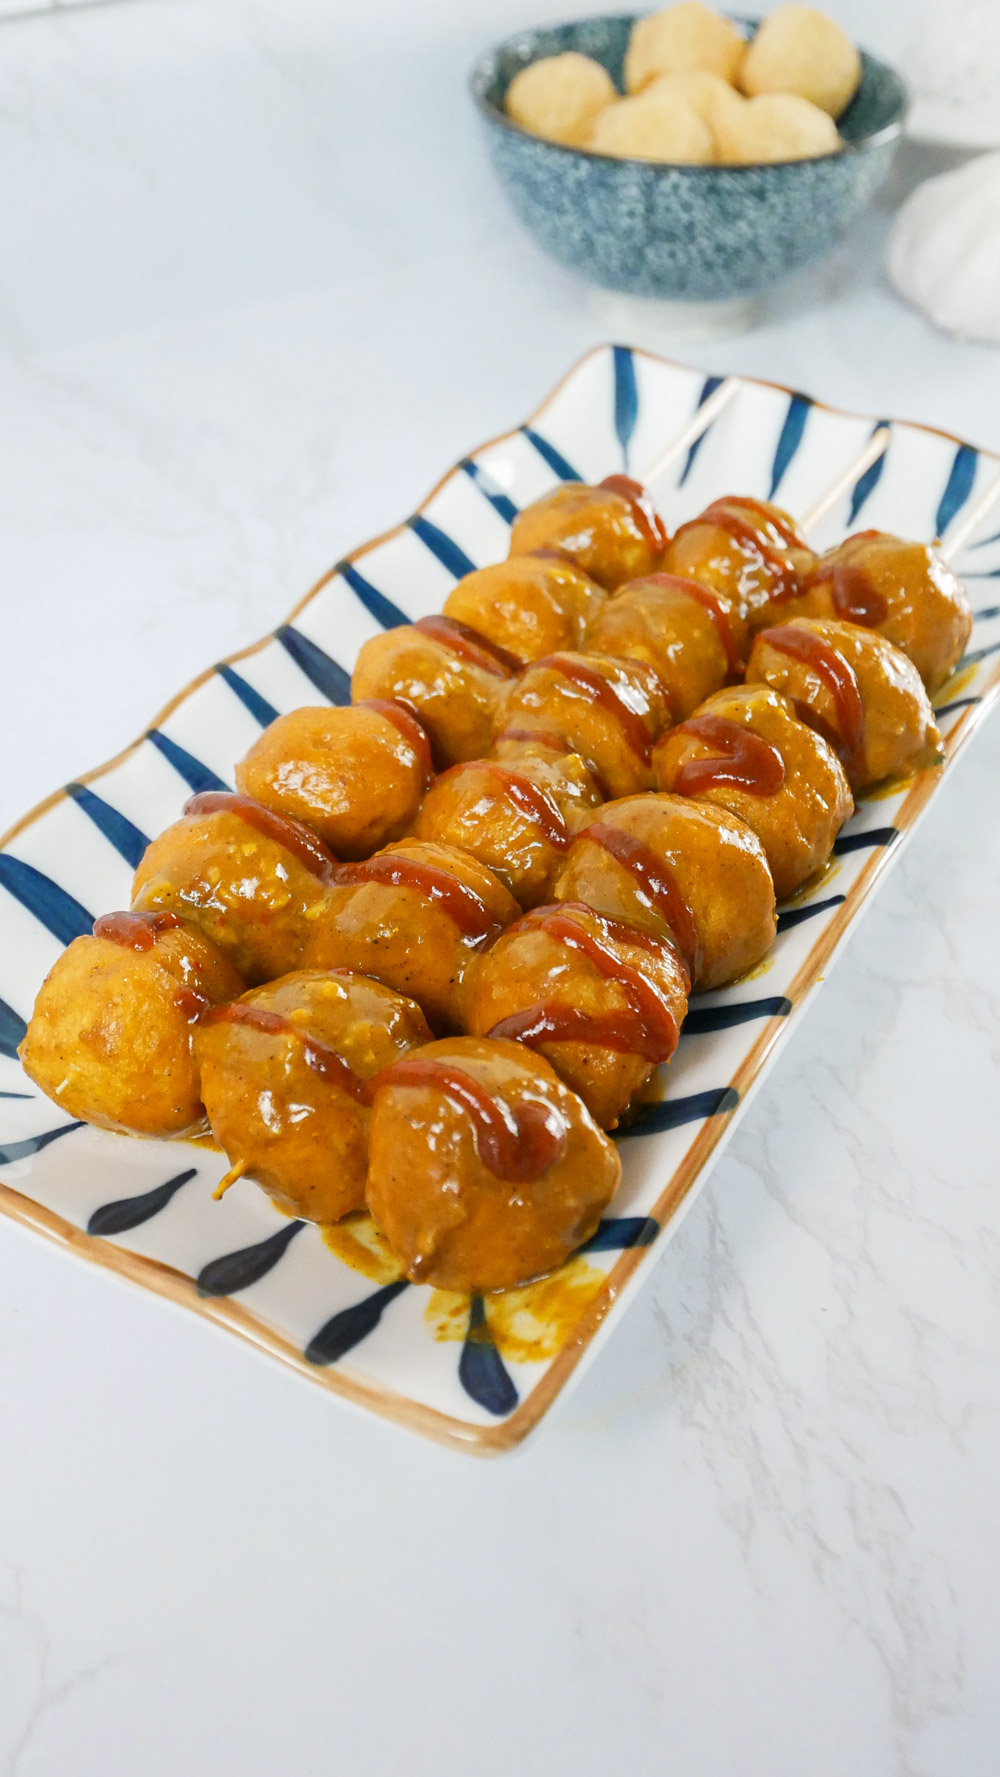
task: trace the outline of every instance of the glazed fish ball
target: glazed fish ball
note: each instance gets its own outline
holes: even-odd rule
[[[726,688],[709,697],[688,720],[666,733],[655,750],[653,767],[662,790],[707,801],[730,810],[748,825],[763,844],[778,900],[790,896],[826,864],[838,831],[853,811],[853,800],[843,768],[828,741],[796,717],[791,702],[765,685]]]
[[[661,97],[651,92],[621,100],[601,113],[594,126],[587,145],[595,152],[627,158],[637,158],[669,163],[704,164],[712,160],[714,152],[712,132],[697,111],[683,97]]]
[[[857,49],[838,24],[821,12],[796,3],[778,7],[759,27],[739,66],[738,83],[748,95],[792,94],[809,101],[832,118],[840,117],[855,93],[861,78],[861,60]]]
[[[651,1078],[654,1068],[672,1058],[687,1008],[688,977],[673,943],[654,937],[634,925],[609,919],[582,904],[565,903],[539,908],[511,926],[479,960],[470,983],[468,1027],[472,1033],[521,1041],[547,1058],[567,1085],[578,1093],[601,1128],[615,1128],[625,1109]]]
[[[356,704],[379,700],[401,701],[413,709],[430,739],[436,765],[440,768],[464,759],[480,757],[490,749],[507,682],[522,663],[463,622],[447,615],[432,615],[372,636],[361,648],[352,677],[352,701]]]
[[[505,103],[507,113],[513,121],[534,135],[571,146],[583,146],[600,111],[614,102],[618,95],[610,76],[599,63],[580,53],[571,51],[541,59],[520,70],[508,88]]]
[[[602,654],[565,651],[533,663],[512,685],[504,714],[508,729],[552,731],[585,760],[605,795],[620,796],[652,787],[651,746],[670,719],[666,694],[654,670],[643,660],[621,660]]]
[[[747,684],[766,683],[790,699],[799,717],[828,739],[841,760],[852,788],[856,793],[889,777],[900,776],[941,761],[943,744],[924,685],[910,659],[878,633],[849,622],[798,618],[764,630],[756,638],[747,667]]]
[[[513,523],[509,556],[537,555],[541,550],[564,557],[609,591],[629,580],[655,570],[669,539],[664,526],[645,488],[630,477],[612,474],[596,487],[578,482],[562,483],[521,511]]]
[[[696,581],[662,572],[628,584],[609,600],[588,630],[587,647],[607,655],[647,662],[657,675],[666,692],[674,721],[683,720],[708,696],[731,679],[742,676],[743,658],[749,646],[746,625],[725,596]]]
[[[523,662],[529,662],[561,648],[579,648],[587,625],[606,600],[605,590],[573,563],[541,550],[538,555],[520,555],[469,573],[460,580],[444,604],[445,615],[464,623]]]
[[[716,134],[717,157],[720,162],[734,164],[756,164],[811,158],[839,151],[844,144],[831,117],[807,100],[788,93],[773,93],[754,98],[720,118]]]
[[[562,1083],[547,1061],[518,1043],[463,1037],[432,1043],[384,1071],[375,1085],[369,1136],[368,1207],[413,1282],[466,1292],[480,1292],[513,1287],[560,1265],[592,1235],[619,1182],[621,1166],[614,1146],[596,1125],[581,1100]]]
[[[315,1222],[330,1223],[364,1206],[368,1119],[365,1084],[382,1069],[431,1038],[424,1017],[413,1002],[359,975],[298,971],[207,1013],[194,1039],[203,1095],[213,1135],[234,1165],[239,1163],[281,1208]]]
[[[236,782],[241,792],[264,806],[310,825],[340,858],[361,858],[408,831],[432,772],[429,739],[411,711],[396,701],[375,700],[350,707],[312,707],[296,710],[272,722],[236,768]]]
[[[197,1019],[211,1005],[233,999],[245,985],[227,959],[195,928],[169,913],[143,914],[119,912],[98,919],[93,935],[77,937],[60,957],[40,989],[19,1057],[28,1076],[69,1115],[110,1130],[150,1137],[177,1137],[194,1132],[204,1120],[198,1074],[192,1044]]]
[[[594,778],[578,754],[550,749],[519,750],[511,743],[495,749],[493,758],[456,765],[436,779],[424,801],[414,828],[414,837],[465,849],[495,873],[523,907],[530,907],[545,899],[573,835],[583,819],[601,800]]]
[[[695,990],[723,986],[763,960],[776,934],[774,887],[763,848],[755,834],[729,810],[675,796],[655,793],[622,798],[597,811],[573,844],[553,890],[558,901],[581,902],[613,919],[629,922],[658,937],[672,939],[685,964]]]
[[[303,946],[326,900],[334,861],[324,844],[310,829],[243,796],[222,792],[203,792],[189,799],[182,818],[150,843],[140,863],[133,884],[133,905],[140,912],[169,911],[195,924],[223,952],[250,985],[272,979],[297,967]]]
[[[934,547],[877,531],[858,533],[821,557],[803,581],[801,595],[791,601],[786,615],[841,619],[877,630],[912,660],[931,695],[943,684],[962,656],[973,629],[973,613],[966,588]]]
[[[728,82],[734,81],[746,48],[745,39],[730,21],[694,0],[683,0],[678,4],[637,21],[632,31],[624,65],[625,86],[630,93],[639,93],[660,74],[707,70]]]
[[[311,923],[309,941],[302,954],[302,967],[314,969],[345,969],[372,977],[417,1002],[435,1030],[455,1029],[461,1022],[461,1000],[466,972],[475,954],[521,911],[497,876],[467,851],[429,841],[407,840],[393,844],[366,860],[338,865],[321,917]]]

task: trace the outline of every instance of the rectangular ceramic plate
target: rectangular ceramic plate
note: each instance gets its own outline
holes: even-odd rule
[[[14,1220],[216,1322],[342,1398],[469,1452],[499,1452],[520,1442],[599,1348],[662,1250],[861,909],[1000,688],[1000,504],[989,506],[1000,460],[938,431],[838,412],[782,388],[745,379],[720,380],[624,347],[600,347],[581,361],[524,426],[474,451],[449,473],[414,516],[334,568],[275,633],[202,676],[122,755],[49,799],[10,831],[0,850],[0,1208]],[[148,839],[176,818],[191,791],[232,786],[233,764],[275,714],[309,703],[347,701],[351,668],[362,643],[380,628],[438,610],[458,575],[506,556],[515,512],[563,479],[595,480],[622,469],[649,479],[670,529],[727,491],[776,499],[800,520],[813,512],[809,541],[823,548],[854,529],[875,526],[924,540],[940,536],[969,583],[978,617],[969,654],[939,701],[949,760],[890,795],[863,802],[839,839],[833,871],[810,899],[784,912],[777,944],[764,974],[696,1000],[659,1102],[639,1131],[621,1139],[624,1185],[598,1235],[561,1281],[494,1310],[397,1282],[377,1282],[335,1256],[314,1226],[282,1219],[248,1180],[211,1201],[226,1160],[208,1147],[121,1138],[67,1121],[22,1075],[15,1056],[39,983],[61,949],[101,911],[128,905],[130,878]]]

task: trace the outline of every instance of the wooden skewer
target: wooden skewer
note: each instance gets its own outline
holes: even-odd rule
[[[848,466],[826,492],[801,518],[798,529],[805,535],[831,510],[846,491],[855,485],[862,475],[886,452],[891,435],[891,427],[881,425],[874,432],[864,448]]]
[[[230,1187],[245,1174],[249,1166],[249,1161],[241,1160],[232,1166],[229,1171],[225,1174],[212,1194],[213,1200],[219,1201]]]
[[[1000,472],[999,471],[971,507],[957,515],[955,520],[938,541],[941,552],[946,559],[952,558],[973,533],[1000,497]]]
[[[644,484],[651,488],[677,458],[685,454],[688,450],[709,428],[733,399],[742,385],[739,378],[730,377],[723,380],[719,386],[697,410],[688,424],[672,441],[657,460],[644,472],[641,478]]]

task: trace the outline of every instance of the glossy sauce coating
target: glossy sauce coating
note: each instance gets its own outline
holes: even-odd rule
[[[351,707],[319,707],[299,709],[272,722],[237,766],[235,779],[241,791],[276,813],[308,824],[338,857],[361,858],[403,834],[410,826],[433,768],[428,737],[412,711],[393,699],[372,699]]]
[[[414,1057],[414,1065],[391,1071],[374,1089],[369,1138],[368,1207],[412,1280],[445,1289],[478,1292],[511,1287],[554,1268],[591,1236],[620,1179],[620,1163],[612,1145],[594,1123],[582,1102],[560,1082],[547,1061],[518,1044],[461,1036],[432,1044]]]
[[[610,655],[562,652],[534,663],[512,685],[506,703],[504,729],[536,729],[556,733],[587,762],[605,794],[618,795],[648,788],[652,782],[650,760],[652,743],[670,718],[667,701],[658,677],[645,662],[614,659]]]
[[[753,731],[721,715],[703,711],[680,725],[676,732],[702,740],[713,750],[711,754],[689,757],[677,768],[671,788],[675,794],[696,796],[716,787],[729,786],[744,790],[756,797],[773,797],[782,787],[785,775],[782,757],[776,748]]]
[[[888,777],[900,776],[938,761],[942,755],[942,743],[927,694],[913,663],[875,631],[834,620],[796,619],[756,637],[747,670],[747,684],[764,682],[791,699],[798,715],[832,742],[842,758],[853,791],[858,792]],[[859,724],[854,696],[855,689],[863,717]]]
[[[230,961],[247,982],[257,983],[296,968],[304,945],[330,891],[334,861],[324,844],[300,823],[288,820],[243,797],[214,792],[191,799],[184,817],[151,842],[137,870],[133,886],[133,907],[140,913],[168,911],[196,924]]]
[[[568,1132],[566,1123],[554,1108],[530,1099],[512,1106],[453,1061],[416,1053],[386,1068],[372,1083],[373,1092],[389,1086],[429,1087],[463,1110],[469,1116],[478,1159],[493,1177],[504,1182],[530,1183],[539,1179],[564,1154]]]
[[[727,597],[741,618],[753,629],[777,619],[776,605],[796,595],[801,575],[810,569],[816,558],[797,534],[789,516],[770,503],[741,496],[729,496],[712,503],[702,514],[679,528],[664,557],[663,568],[699,581]]]
[[[771,649],[805,665],[822,683],[828,692],[833,708],[832,732],[828,724],[825,736],[835,748],[842,760],[852,783],[863,773],[866,732],[865,711],[856,674],[845,656],[822,634],[804,627],[789,624],[772,627],[760,633]],[[803,720],[811,721],[823,732],[816,712],[808,704],[798,711]]]
[[[352,677],[352,702],[356,705],[375,700],[396,700],[413,710],[429,738],[437,768],[486,754],[491,747],[507,684],[519,662],[507,656],[466,624],[441,616],[394,628],[370,638],[361,648]]]
[[[165,1138],[196,1132],[203,1120],[199,1078],[191,1044],[198,1019],[208,1005],[237,996],[245,984],[219,951],[195,928],[167,915],[148,918],[124,912],[103,916],[93,936],[78,936],[58,959],[39,992],[19,1055],[29,1077],[69,1115],[114,1131]]]
[[[761,844],[748,827],[725,809],[668,794],[624,798],[601,809],[575,840],[555,885],[556,900],[582,902],[611,917],[633,923],[661,938],[671,938],[690,967],[694,989],[718,988],[759,963],[770,947],[776,931],[774,887]]]
[[[515,557],[469,574],[459,581],[444,605],[446,615],[460,619],[516,657],[520,666],[560,649],[581,647],[587,624],[606,601],[606,592],[572,563],[556,555],[536,554]]]
[[[469,1027],[474,1033],[520,1041],[543,1053],[567,1084],[578,1092],[601,1127],[611,1128],[650,1077],[656,1064],[668,1061],[675,1050],[687,1003],[687,972],[673,945],[629,924],[604,917],[582,903],[563,903],[535,910],[510,928],[478,961],[471,980],[468,1004]]]
[[[911,542],[871,529],[857,534],[822,556],[803,579],[800,593],[788,606],[787,615],[848,621],[876,630],[909,657],[931,694],[943,684],[962,656],[972,632],[973,616],[966,588],[933,546]]]
[[[700,797],[730,810],[749,826],[763,845],[779,901],[792,894],[825,866],[838,831],[853,810],[853,800],[843,768],[828,742],[798,719],[789,700],[765,685],[727,687],[709,698],[692,720],[668,732],[658,744],[653,761],[661,790]],[[722,760],[706,723],[722,722],[726,735],[733,731],[765,748],[781,765],[781,782],[767,794],[759,794],[755,783],[741,783],[730,761]]]
[[[312,924],[303,956],[304,967],[324,969],[344,968],[368,975],[418,1002],[434,1029],[454,1029],[460,1022],[465,975],[474,953],[518,914],[519,908],[497,876],[469,853],[452,846],[414,839],[400,842],[359,863],[340,866],[321,915]]]
[[[510,556],[530,555],[541,549],[554,549],[575,564],[600,585],[611,590],[640,575],[651,572],[661,564],[663,529],[644,491],[628,477],[612,477],[609,481],[626,483],[624,491],[617,485],[595,487],[580,483],[563,483],[523,510],[512,523]]]
[[[234,1164],[241,1164],[282,1208],[313,1221],[327,1223],[363,1206],[367,1165],[368,1081],[431,1037],[424,1018],[413,1002],[372,981],[346,972],[296,971],[206,1015],[194,1039],[205,1103],[214,1136]]]
[[[674,719],[682,720],[706,697],[742,671],[741,649],[749,647],[746,626],[721,594],[677,575],[658,573],[626,585],[610,599],[591,624],[586,645],[603,654],[642,661],[651,667],[664,687]]]

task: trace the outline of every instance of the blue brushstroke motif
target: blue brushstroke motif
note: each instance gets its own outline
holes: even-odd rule
[[[486,1411],[497,1417],[507,1416],[518,1405],[518,1392],[489,1336],[482,1296],[474,1296],[471,1301],[469,1325],[459,1364],[459,1379],[467,1394]]]
[[[575,482],[583,479],[558,449],[540,434],[528,426],[522,426],[521,431],[547,464],[560,479],[567,482]]]
[[[9,1100],[30,1100],[34,1098],[34,1094],[28,1093],[5,1091],[0,1091],[0,1099]]]
[[[133,869],[138,866],[150,842],[146,835],[119,811],[84,785],[76,782],[66,785],[67,795],[78,805],[115,849]]]
[[[232,788],[208,767],[160,731],[153,728],[145,736],[167,760],[195,793],[202,793],[210,791],[228,791]]]
[[[190,1168],[154,1188],[134,1197],[112,1201],[96,1209],[88,1220],[86,1231],[91,1236],[108,1237],[129,1231],[151,1219],[163,1210],[182,1186],[196,1176],[196,1168]]]
[[[683,469],[678,480],[678,486],[683,486],[690,474],[699,451],[710,427],[694,440],[688,450]],[[697,409],[701,408],[721,384],[724,379],[720,376],[708,376],[704,382],[697,403]]]
[[[975,622],[992,620],[1000,615],[1000,605],[983,608],[973,612]]]
[[[812,400],[808,397],[794,391],[790,397],[787,411],[775,452],[768,498],[773,500],[784,476],[801,442]]]
[[[473,459],[464,459],[459,466],[474,483],[486,499],[505,522],[512,525],[520,510],[512,500],[492,483],[487,473]]]
[[[452,538],[437,525],[418,514],[407,520],[408,526],[446,569],[457,579],[475,571],[476,565]]]
[[[335,567],[335,573],[344,580],[361,603],[382,627],[387,629],[406,625],[410,620],[403,611],[369,582],[352,563],[342,561]]]
[[[638,418],[638,392],[633,352],[628,346],[614,345],[613,350],[614,380],[614,415],[615,431],[622,450],[624,469],[629,470],[629,448]]]
[[[80,903],[42,872],[7,853],[0,853],[0,884],[64,945],[68,945],[73,939],[92,930],[94,918]]]
[[[4,1001],[0,998],[0,1054],[16,1060],[18,1047],[25,1037],[27,1030],[26,1022]]]
[[[886,442],[886,447],[877,459],[862,475],[855,484],[852,494],[848,517],[848,525],[852,525],[881,478],[891,442],[891,436]],[[878,420],[872,430],[871,437],[883,426],[889,423],[883,420]]]
[[[634,1216],[602,1219],[595,1234],[577,1250],[581,1253],[615,1250],[648,1246],[655,1240],[660,1231],[659,1225],[653,1217]]]
[[[692,1122],[699,1121],[735,1110],[739,1102],[739,1094],[734,1088],[728,1087],[709,1089],[698,1093],[652,1105],[643,1118],[615,1132],[615,1139],[656,1134]]]
[[[900,838],[900,831],[891,826],[870,829],[865,832],[850,834],[841,834],[835,842],[833,848],[834,855],[840,856],[857,850],[890,845]]]
[[[268,1273],[277,1263],[294,1237],[306,1224],[300,1220],[292,1220],[275,1234],[261,1242],[222,1256],[208,1263],[199,1273],[195,1281],[199,1295],[216,1297],[227,1296],[249,1287]]]
[[[33,1156],[53,1142],[71,1132],[84,1126],[83,1122],[78,1120],[35,1136],[0,1145],[0,1166]]]
[[[777,917],[777,930],[779,934],[821,914],[831,910],[835,907],[844,903],[846,899],[845,895],[839,894],[817,902],[779,913]]]
[[[293,627],[285,624],[275,632],[276,637],[312,684],[334,705],[345,705],[350,703],[350,675],[315,643]]]
[[[955,670],[959,672],[966,668],[979,662],[1000,650],[1000,638],[992,643],[966,653],[959,662]]]
[[[974,543],[965,545],[971,549],[978,549],[1000,541],[1000,531]]]
[[[228,663],[219,663],[215,669],[217,673],[231,689],[246,709],[262,727],[266,727],[278,717],[279,711],[238,673]]]
[[[787,1016],[792,1008],[792,1002],[782,995],[710,1007],[690,1009],[681,1027],[681,1036],[707,1034],[731,1028],[762,1018]]]
[[[304,1353],[306,1360],[317,1366],[335,1363],[371,1333],[378,1325],[385,1309],[398,1295],[409,1287],[407,1281],[403,1279],[384,1286],[363,1300],[336,1314],[319,1329],[306,1346]]]
[[[935,717],[941,717],[964,707],[971,706],[982,702],[981,696],[967,696],[935,708]]]
[[[963,443],[957,447],[945,489],[938,507],[935,522],[935,535],[940,538],[949,524],[968,499],[974,483],[978,464],[978,452],[974,447]]]

